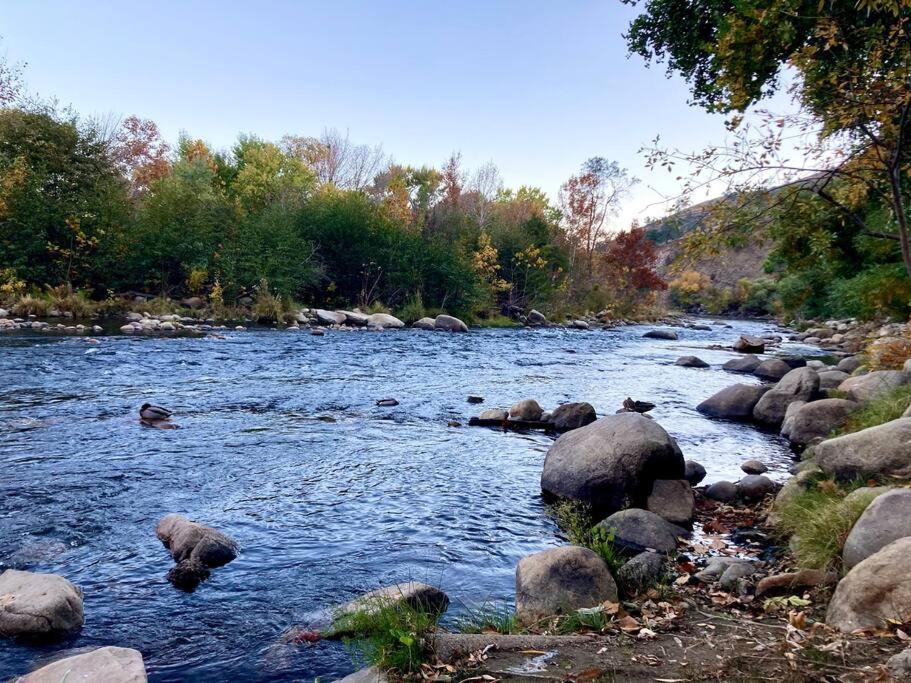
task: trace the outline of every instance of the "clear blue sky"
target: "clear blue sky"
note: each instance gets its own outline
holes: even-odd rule
[[[454,149],[470,169],[493,159],[508,185],[537,184],[555,198],[558,187],[586,158],[597,155],[617,160],[643,181],[623,211],[623,220],[636,215],[661,213],[659,207],[645,208],[660,197],[651,187],[672,194],[676,184],[665,172],[648,172],[636,150],[659,134],[666,143],[692,148],[724,137],[723,121],[687,104],[688,91],[681,79],[666,79],[663,67],[647,69],[639,57],[628,57],[622,35],[635,11],[616,0],[472,2],[171,2],[137,3],[7,0],[0,5],[0,48],[11,61],[27,61],[26,79],[31,92],[56,97],[85,114],[134,114],[155,120],[170,141],[183,129],[217,147],[228,147],[241,131],[274,140],[286,133],[316,135],[329,126],[348,131],[355,142],[379,143],[400,163],[441,165]]]

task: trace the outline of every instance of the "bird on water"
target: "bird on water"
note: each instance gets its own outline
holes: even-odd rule
[[[151,421],[168,419],[172,416],[173,412],[165,408],[146,403],[140,407],[139,413],[141,419]]]

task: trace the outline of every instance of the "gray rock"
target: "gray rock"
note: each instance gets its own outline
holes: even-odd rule
[[[902,371],[894,370],[882,370],[868,373],[863,375],[853,376],[841,383],[838,387],[839,391],[846,392],[849,399],[862,403],[870,400],[901,386],[911,383],[911,375]]]
[[[799,400],[793,402],[788,405],[780,430],[780,436],[789,437],[792,430],[794,422],[799,411],[808,402]]]
[[[619,545],[634,550],[639,551],[650,549],[665,553],[673,551],[677,545],[677,537],[690,535],[687,530],[665,520],[653,512],[636,508],[630,508],[616,512],[599,522],[596,526],[614,534],[614,542]]]
[[[481,396],[472,394],[467,397],[467,402],[470,404],[480,404],[484,402],[484,398]]]
[[[847,435],[823,441],[815,447],[815,460],[824,473],[844,481],[867,475],[879,475],[911,478],[911,418],[900,418],[890,422]]]
[[[706,477],[707,473],[704,467],[698,462],[691,460],[685,460],[685,467],[684,478],[693,486],[697,485]]]
[[[850,377],[849,374],[838,370],[827,370],[819,372],[820,382],[820,389],[824,390],[831,389],[836,389],[846,380]]]
[[[35,573],[10,569],[0,574],[0,636],[11,637],[37,637],[41,638],[62,637],[79,631],[84,623],[82,590],[60,575]]]
[[[621,566],[617,573],[617,582],[626,594],[631,595],[651,587],[658,583],[664,571],[664,557],[656,552],[646,551],[636,555]]]
[[[911,405],[909,405],[909,406],[905,411],[902,416],[902,417],[907,418],[911,418]]]
[[[911,535],[911,489],[895,489],[876,497],[863,512],[852,528],[845,542],[842,555],[845,568],[849,569],[880,550],[891,542]]]
[[[806,367],[810,367],[818,372],[825,371],[831,369],[826,363],[820,360],[813,359],[808,361]]]
[[[645,338],[649,338],[667,340],[677,340],[678,336],[676,332],[672,330],[656,329],[647,332],[642,336]]]
[[[345,616],[356,613],[372,613],[393,605],[404,604],[415,610],[434,615],[442,614],[448,608],[449,598],[442,590],[428,584],[414,581],[408,581],[370,591],[349,602],[332,609],[333,621],[330,633],[335,638],[351,633]]]
[[[842,399],[823,399],[802,405],[794,416],[787,434],[782,434],[789,438],[792,443],[801,446],[809,445],[818,440],[827,438],[832,431],[842,426],[847,420],[850,415],[860,407],[859,403]]]
[[[108,646],[59,659],[17,679],[15,683],[91,683],[146,683],[147,677],[141,653],[133,649]]]
[[[762,498],[766,495],[774,491],[776,487],[773,481],[764,475],[747,475],[738,482],[737,489],[739,494],[744,498],[754,500]]]
[[[899,681],[911,681],[911,648],[907,648],[901,652],[891,657],[887,660],[886,667],[892,677]]]
[[[729,502],[734,500],[737,495],[737,489],[736,485],[728,481],[723,480],[714,483],[707,487],[704,494],[707,498],[722,502]]]
[[[532,308],[527,317],[527,321],[529,325],[535,326],[546,325],[547,321],[546,317],[540,312]]]
[[[404,322],[392,315],[380,313],[368,315],[367,327],[375,329],[399,329],[405,327]]]
[[[782,360],[777,358],[772,358],[761,362],[754,371],[753,374],[763,379],[777,381],[781,379],[793,369],[788,364]]]
[[[763,474],[769,470],[761,461],[754,459],[750,459],[741,464],[741,470],[748,474],[755,475]]]
[[[589,323],[583,320],[577,320],[572,320],[571,326],[576,329],[586,330],[590,329]]]
[[[509,419],[528,421],[537,421],[541,419],[543,410],[539,404],[533,399],[525,399],[514,404],[509,411]]]
[[[516,615],[524,623],[531,623],[547,616],[570,613],[581,608],[596,606],[606,601],[616,602],[618,598],[617,587],[603,559],[590,549],[577,546],[566,546],[532,554],[522,558],[517,565],[515,587]]]
[[[343,310],[344,311],[336,311],[337,314],[343,315],[345,319],[344,323],[351,326],[363,327],[367,325],[368,321],[368,315],[359,312]]]
[[[316,309],[315,314],[319,323],[326,326],[346,324],[347,316],[343,313],[321,309]]]
[[[733,347],[735,351],[745,353],[763,353],[765,350],[765,341],[761,338],[749,335],[741,335],[735,342]]]
[[[720,587],[724,590],[730,592],[740,591],[739,590],[743,582],[752,576],[754,567],[750,563],[744,562],[737,562],[729,565],[720,576],[718,582]]]
[[[509,415],[508,411],[501,409],[488,409],[481,412],[478,419],[487,420],[506,420]]]
[[[819,377],[817,372],[811,368],[805,367],[792,370],[785,375],[772,389],[761,397],[753,410],[753,418],[758,422],[769,426],[780,427],[784,419],[789,404],[795,401],[810,401],[819,390]]]
[[[594,408],[587,402],[572,403],[562,404],[552,411],[549,420],[557,431],[564,432],[580,428],[592,423],[597,419]]]
[[[204,299],[195,296],[184,299],[180,302],[182,306],[195,310],[203,309],[205,305]]]
[[[780,356],[779,359],[786,363],[791,369],[794,369],[807,366],[807,362],[805,358],[798,356]]]
[[[911,614],[911,582],[908,578],[908,559],[911,555],[911,536],[894,541],[858,564],[839,582],[827,609],[826,622],[829,626],[846,633],[861,629],[886,628],[890,621],[903,624]]]
[[[414,322],[412,326],[414,328],[428,330],[435,330],[435,318],[425,317]]]
[[[649,511],[653,512],[667,521],[677,525],[686,526],[691,523],[695,509],[695,504],[693,492],[690,483],[684,479],[678,480],[656,480],[653,485],[652,491],[647,500],[646,507]]]
[[[844,372],[850,375],[856,370],[864,364],[862,357],[858,356],[849,356],[840,360],[836,366],[836,370]]]
[[[675,440],[656,422],[637,413],[621,413],[600,419],[591,424],[564,434],[551,446],[545,459],[541,482],[543,493],[550,498],[575,500],[587,503],[600,513],[607,513],[628,507],[631,503],[644,501],[656,479],[680,479],[685,472],[682,454]]]
[[[363,668],[336,681],[336,683],[387,683],[388,679],[387,675],[375,666]]]
[[[693,575],[697,580],[703,583],[712,583],[720,579],[729,568],[736,565],[746,565],[751,567],[752,563],[745,559],[727,556],[718,556],[708,558],[705,567]]]
[[[468,332],[469,330],[468,326],[461,320],[452,316],[441,314],[435,318],[434,325],[434,329],[442,330],[452,332]]]
[[[162,518],[156,529],[156,534],[170,553],[176,562],[192,558],[209,567],[219,567],[235,559],[237,554],[237,546],[234,541],[222,533],[210,527],[191,521],[185,517],[172,513]]]
[[[760,366],[761,360],[753,354],[749,354],[742,357],[732,359],[724,363],[722,368],[727,371],[745,373],[752,373]]]
[[[723,389],[701,403],[697,407],[697,411],[711,417],[736,420],[742,420],[749,419],[753,414],[754,408],[760,400],[769,390],[769,386],[736,384]]]
[[[696,356],[685,356],[678,358],[675,364],[679,366],[695,368],[708,368],[710,365]]]

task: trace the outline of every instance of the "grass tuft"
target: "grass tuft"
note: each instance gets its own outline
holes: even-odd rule
[[[466,608],[466,612],[455,621],[455,627],[458,632],[479,634],[493,632],[501,634],[519,634],[525,632],[516,616],[514,608],[506,602],[500,603],[485,603],[475,608]]]
[[[846,423],[835,435],[841,435],[848,434],[879,425],[900,418],[911,404],[911,386],[900,386],[875,398],[858,410],[850,415]]]
[[[617,571],[629,558],[622,548],[615,544],[614,530],[596,526],[596,520],[590,506],[574,501],[563,501],[551,506],[551,511],[558,526],[571,543],[589,548],[601,556],[607,565],[612,575],[616,575]]]
[[[22,317],[33,315],[41,317],[46,316],[50,308],[48,301],[40,297],[27,294],[20,297],[11,309],[14,315]]]
[[[414,608],[403,601],[390,601],[367,609],[343,614],[336,617],[337,628],[353,635],[344,639],[345,644],[355,657],[365,663],[394,674],[405,675],[419,670],[422,663],[429,660],[430,654],[426,636],[435,629],[439,617]]]

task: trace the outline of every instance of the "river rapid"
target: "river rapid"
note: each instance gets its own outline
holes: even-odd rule
[[[710,481],[740,478],[739,463],[755,457],[769,465],[773,478],[783,479],[793,459],[784,440],[749,426],[706,419],[694,410],[699,402],[729,384],[757,380],[721,372],[719,365],[735,354],[705,348],[714,344],[729,345],[739,333],[782,332],[762,323],[729,321],[706,332],[678,328],[679,341],[642,339],[647,327],[635,326],[605,331],[541,330],[475,330],[463,335],[417,331],[308,334],[264,329],[226,333],[226,339],[101,336],[97,345],[82,338],[7,332],[0,339],[0,567],[62,574],[85,591],[85,624],[79,636],[47,647],[0,641],[0,681],[21,674],[61,649],[117,645],[141,650],[151,681],[267,681],[330,680],[354,670],[351,656],[341,643],[277,645],[287,627],[315,622],[319,611],[377,586],[412,579],[439,585],[452,599],[448,620],[469,606],[512,601],[515,565],[522,556],[563,542],[541,499],[539,479],[551,437],[448,425],[484,410],[535,397],[547,410],[567,401],[589,401],[600,415],[614,413],[627,396],[658,404],[651,415],[676,438],[686,457],[703,463]],[[174,589],[164,577],[174,563],[153,532],[158,519],[175,511],[227,533],[241,544],[240,556],[190,594]],[[142,428],[136,414],[144,401],[169,406],[181,428],[168,431]],[[698,355],[714,367],[698,370],[673,365],[680,355]],[[398,407],[377,407],[375,401],[395,396]],[[467,404],[468,393],[486,397],[481,407]]]

